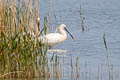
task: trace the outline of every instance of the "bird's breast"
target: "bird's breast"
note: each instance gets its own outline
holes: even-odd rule
[[[58,33],[50,33],[46,35],[44,35],[41,39],[43,40],[40,40],[44,43],[42,44],[48,43],[48,45],[53,46],[64,41],[67,37],[68,36]]]

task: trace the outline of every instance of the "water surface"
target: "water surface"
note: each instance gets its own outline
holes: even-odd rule
[[[103,35],[105,32],[106,41],[107,41],[109,60],[111,65],[113,65],[113,80],[119,80],[120,78],[120,0],[51,0],[51,2],[50,2],[47,0],[41,0],[40,6],[41,5],[40,9],[40,13],[41,23],[43,22],[43,18],[50,12],[50,19],[51,31],[54,31],[56,26],[62,23],[66,24],[70,32],[74,35],[75,39],[74,41],[68,36],[67,40],[63,42],[63,43],[56,46],[55,48],[59,49],[63,49],[68,50],[68,53],[66,54],[60,54],[63,55],[59,57],[59,58],[61,61],[63,57],[62,56],[65,56],[65,79],[69,79],[70,73],[70,62],[71,58],[70,55],[72,56],[74,65],[75,63],[76,59],[76,57],[79,57],[80,74],[80,78],[78,79],[85,80],[85,72],[88,72],[87,76],[87,80],[97,80],[98,78],[98,71],[99,69],[102,76],[102,80],[108,80],[108,65],[106,53],[106,49],[104,47]],[[79,9],[80,11],[80,5],[82,10],[83,15],[85,18],[84,24],[85,28],[85,31],[83,32],[81,31],[80,16]],[[41,26],[43,25],[42,23]],[[55,17],[56,15],[56,19]],[[75,65],[74,66],[75,69]]]

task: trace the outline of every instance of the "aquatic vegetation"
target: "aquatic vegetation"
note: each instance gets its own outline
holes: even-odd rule
[[[80,22],[82,30],[82,33],[85,29],[84,28],[84,24],[85,16],[84,18],[83,13],[80,5],[80,11],[79,9],[80,17]]]
[[[106,50],[107,63],[108,67],[109,80],[113,80],[113,67],[110,62],[110,57],[108,51],[107,43],[105,34],[105,32],[103,36],[104,46]]]
[[[58,55],[53,53],[52,57],[48,58],[47,55],[48,46],[46,44],[44,47],[40,41],[38,41],[38,36],[42,34],[47,34],[47,32],[51,29],[46,27],[50,26],[50,15],[47,16],[49,17],[44,17],[44,25],[43,29],[39,29],[41,28],[38,21],[39,11],[39,0],[18,0],[20,1],[14,0],[0,0],[0,78],[42,78],[47,80],[50,78],[57,80],[58,79],[66,79],[66,69],[68,70],[67,74],[70,75],[68,79],[68,76],[67,77],[68,80],[70,77],[71,80],[75,79],[88,80],[90,79],[91,80],[91,76],[95,76],[90,72],[92,72],[88,67],[86,63],[85,64],[82,68],[80,62],[79,57],[76,58],[76,59],[71,56],[69,61],[70,65],[66,64],[69,66],[69,68],[66,68],[66,65],[65,57],[62,58],[62,62],[61,63]],[[114,69],[112,65],[111,66],[108,57],[109,56],[107,50],[108,52],[107,40],[106,42],[105,33],[103,37],[104,45],[106,50],[108,62],[108,66],[109,72],[108,71],[109,76],[109,80],[113,80],[114,78]],[[95,72],[98,73],[97,78],[96,80],[103,80],[104,78],[104,69],[102,64],[100,65],[98,65],[98,71]],[[84,17],[83,17],[81,12],[80,11],[80,15],[81,21],[82,31],[84,31]],[[56,21],[56,26],[58,23],[56,13],[54,16]],[[68,73],[69,71],[70,73],[70,74]],[[84,70],[85,68],[85,72]]]
[[[37,7],[37,1],[34,0],[30,1],[23,0],[19,0],[19,2],[15,2],[18,0],[7,1],[9,0],[3,0],[0,6],[0,44],[0,75],[6,75],[4,76],[0,76],[1,77],[31,77],[38,76],[38,73],[42,75],[39,76],[43,76],[45,75],[43,72],[46,68],[42,66],[46,66],[47,64],[47,60],[46,56],[47,50],[47,44],[46,46],[42,46],[41,42],[37,40],[39,38],[37,38],[39,34],[38,31],[39,28],[37,20],[38,16],[38,11],[36,5]],[[38,56],[40,56],[40,59],[39,63],[40,63],[42,67],[39,68],[41,68],[39,72],[37,64],[38,66],[37,59],[38,61]],[[35,28],[35,36],[32,34],[34,33],[33,29],[34,26]],[[32,4],[33,3],[35,4]]]

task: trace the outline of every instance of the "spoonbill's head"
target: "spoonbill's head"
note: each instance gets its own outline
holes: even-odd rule
[[[65,24],[61,24],[59,27],[59,29],[64,30],[65,30],[66,26]]]
[[[66,25],[65,24],[61,24],[56,30],[56,32],[60,32],[58,31],[63,30],[67,32],[68,32],[69,36],[70,35],[73,40],[74,40],[74,38],[71,33],[70,33],[66,27]]]

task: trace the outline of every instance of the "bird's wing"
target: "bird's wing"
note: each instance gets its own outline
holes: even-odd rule
[[[50,33],[48,34],[43,36],[38,39],[42,41],[42,43],[54,44],[53,45],[64,41],[64,36],[58,33]]]

